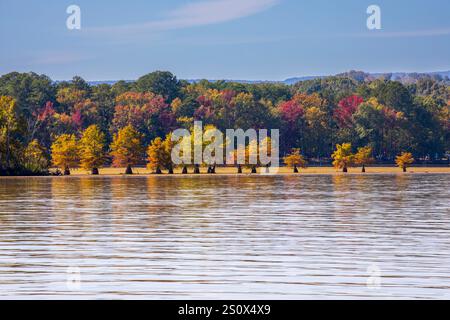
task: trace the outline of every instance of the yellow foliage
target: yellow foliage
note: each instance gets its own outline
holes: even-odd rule
[[[71,134],[63,134],[58,136],[54,142],[51,147],[53,165],[62,169],[73,167],[78,164],[78,148],[76,139],[75,135]]]
[[[404,151],[401,155],[397,156],[395,161],[399,168],[406,169],[408,165],[412,164],[414,161],[414,159],[411,153],[405,152]]]
[[[168,162],[170,159],[170,154],[166,153],[165,142],[159,137],[158,137],[152,141],[148,148],[147,152],[148,158],[147,157],[148,162],[147,167],[153,171],[161,168],[167,166]]]
[[[111,145],[111,154],[113,157],[113,166],[117,167],[121,167],[131,165],[135,165],[141,162],[144,152],[144,148],[142,144],[142,135],[135,129],[130,125],[129,125],[119,130],[117,134],[114,134],[113,141]]]
[[[105,140],[105,135],[101,131],[97,125],[91,125],[84,131],[80,140],[79,146],[80,162],[81,168],[86,170],[90,170],[94,168],[98,168],[104,164],[105,158],[104,148]]]
[[[336,151],[332,154],[333,162],[333,166],[337,169],[344,169],[344,172],[349,167],[353,165],[354,163],[354,157],[355,157],[351,150],[352,147],[350,143],[344,143],[340,145],[338,143],[336,146]]]
[[[296,148],[297,149],[292,149],[292,152],[283,158],[285,164],[289,167],[300,167],[305,168],[307,164],[307,162],[301,154],[300,151],[300,149]]]
[[[36,173],[41,172],[48,169],[49,162],[45,154],[45,150],[39,143],[36,139],[29,143],[24,153],[24,159],[25,167],[29,170]]]
[[[16,116],[16,101],[12,97],[6,96],[0,96],[0,169],[3,167],[9,167],[12,154],[14,153],[15,145],[12,140],[14,131],[18,129],[18,124]]]
[[[374,160],[372,157],[372,149],[370,146],[366,146],[364,147],[358,148],[358,152],[355,155],[354,160],[355,158],[355,163],[359,165],[366,165],[374,162]]]

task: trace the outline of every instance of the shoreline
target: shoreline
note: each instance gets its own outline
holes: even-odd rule
[[[301,176],[324,175],[356,176],[379,175],[406,175],[429,174],[450,174],[450,167],[431,167],[409,167],[405,174],[399,167],[366,167],[366,172],[362,174],[361,168],[357,167],[349,168],[348,172],[345,173],[332,167],[311,167],[304,169],[300,168],[298,173],[294,173],[291,168],[281,167],[277,173],[262,173],[263,168],[258,168],[257,173],[251,173],[249,169],[244,169],[242,174],[238,174],[236,168],[230,167],[218,167],[215,174],[210,174],[206,173],[206,168],[201,168],[201,174],[194,174],[190,168],[188,174],[182,174],[180,169],[175,169],[173,174],[168,174],[166,170],[163,170],[163,174],[154,174],[148,169],[141,167],[137,167],[133,168],[133,175],[128,175],[124,174],[126,168],[114,168],[108,167],[99,169],[100,175],[93,175],[86,171],[81,169],[71,169],[71,175],[67,176],[54,176],[50,175],[38,176],[0,176],[0,179],[5,178],[24,178],[28,177],[33,178],[37,177],[50,178],[90,177],[157,177],[203,177],[226,176],[246,177],[269,176]]]

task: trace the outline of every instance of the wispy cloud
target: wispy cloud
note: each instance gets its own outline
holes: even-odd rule
[[[118,34],[125,33],[147,32],[180,29],[222,23],[250,16],[266,10],[279,3],[282,0],[203,0],[184,5],[174,9],[166,15],[166,17],[160,20],[149,21],[144,23],[104,27],[90,28],[86,31]]]

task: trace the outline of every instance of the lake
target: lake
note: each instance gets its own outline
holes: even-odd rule
[[[176,176],[0,178],[0,298],[70,298],[205,299],[296,299],[339,298],[345,299],[400,298],[450,299],[450,174],[348,175],[299,175],[280,176]]]

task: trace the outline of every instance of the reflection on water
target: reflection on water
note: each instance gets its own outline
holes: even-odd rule
[[[369,175],[299,176],[242,176],[160,177],[0,178],[0,298],[7,298],[205,298],[289,299],[294,298],[450,298],[450,175]]]

